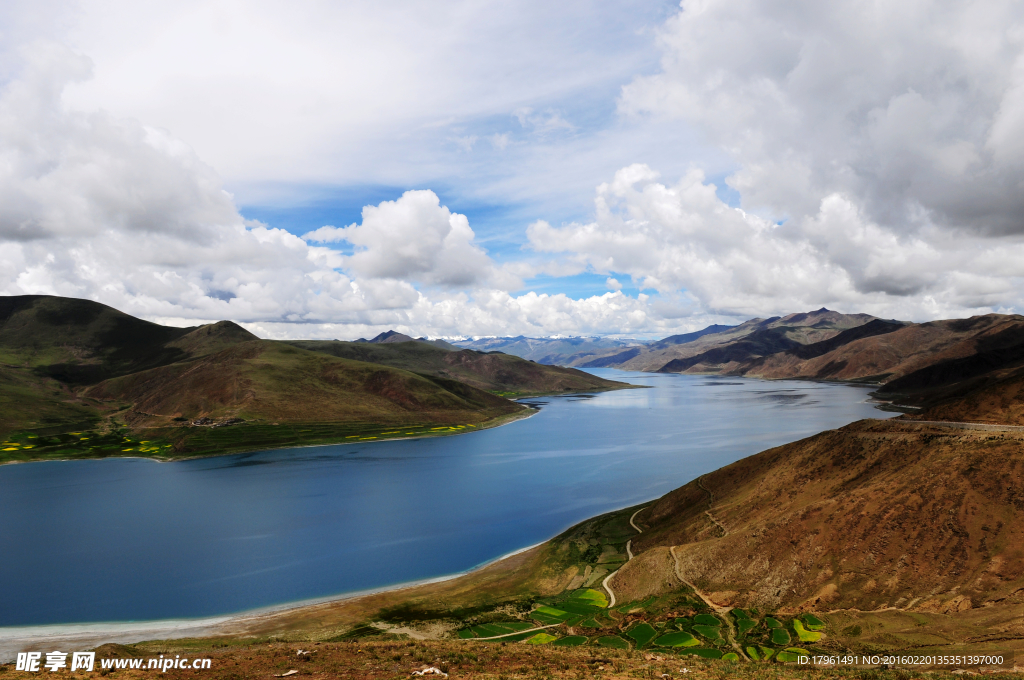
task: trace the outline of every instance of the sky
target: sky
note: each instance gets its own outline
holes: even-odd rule
[[[356,339],[390,329],[427,337],[593,335],[654,338],[725,323],[821,308],[916,321],[1024,311],[1024,6],[1020,2],[717,0],[502,0],[349,0],[345,2],[14,0],[0,5],[0,295],[47,294],[94,299],[145,319],[184,326],[231,318],[263,337]]]

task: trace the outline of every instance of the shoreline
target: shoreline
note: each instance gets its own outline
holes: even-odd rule
[[[30,460],[16,460],[0,462],[0,466],[48,462],[62,462],[108,460],[145,460],[161,463],[171,463],[269,451],[312,448],[334,446],[423,439],[462,435],[503,426],[529,418],[539,412],[539,408],[523,405],[527,407],[522,412],[492,419],[468,431],[454,432],[443,432],[429,436],[389,437],[357,442],[345,441],[250,449],[211,454],[169,458],[153,456],[87,456],[71,458],[42,458]],[[518,400],[533,397],[517,397]],[[550,395],[551,396],[572,396],[568,395]]]
[[[451,581],[474,573],[544,545],[547,540],[506,553],[461,572],[316,598],[266,606],[234,613],[192,619],[186,618],[137,621],[66,623],[0,627],[0,664],[14,661],[18,652],[29,651],[47,651],[56,648],[68,648],[72,651],[91,649],[106,644],[132,644],[146,641],[187,638],[207,638],[222,635],[245,635],[249,627],[272,616],[307,609],[312,609],[385,593],[398,592],[423,586]]]

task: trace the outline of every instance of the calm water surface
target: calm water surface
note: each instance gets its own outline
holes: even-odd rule
[[[215,615],[455,573],[545,539],[590,516],[655,498],[703,474],[758,451],[866,417],[887,417],[867,403],[867,389],[849,386],[649,374],[597,369],[594,374],[653,387],[586,396],[537,399],[542,411],[531,418],[498,428],[453,437],[269,451],[171,463],[132,459],[49,462],[0,466],[0,625],[147,620]]]

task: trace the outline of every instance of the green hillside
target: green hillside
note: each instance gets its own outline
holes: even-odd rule
[[[0,461],[121,455],[179,457],[286,446],[453,434],[496,424],[527,414],[529,409],[503,397],[625,387],[575,370],[543,366],[511,356],[451,350],[424,342],[356,343],[263,341],[229,320],[192,328],[172,328],[144,321],[93,301],[47,296],[0,297]]]

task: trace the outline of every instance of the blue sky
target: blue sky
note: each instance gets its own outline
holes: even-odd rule
[[[852,0],[813,5],[747,0],[426,1],[264,2],[213,0],[159,4],[108,0],[5,2],[0,21],[0,294],[48,293],[93,298],[153,320],[184,325],[228,317],[270,337],[358,337],[392,328],[422,336],[590,334],[659,337],[721,323],[822,307],[914,320],[1017,311],[1022,306],[1024,145],[1023,8],[1008,0],[984,4],[930,2],[871,8]]]

